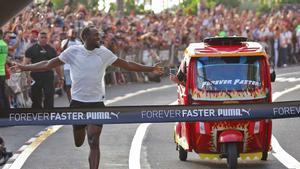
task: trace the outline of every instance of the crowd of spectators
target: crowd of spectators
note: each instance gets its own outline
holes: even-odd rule
[[[280,43],[277,48],[288,48],[287,56],[279,55],[279,61],[281,57],[286,57],[288,61],[276,64],[279,66],[290,63],[289,57],[296,52],[296,44],[299,43],[299,34],[300,15],[299,11],[288,10],[274,11],[268,14],[258,15],[253,11],[249,10],[238,11],[237,9],[226,9],[222,4],[213,9],[204,9],[197,15],[185,15],[181,10],[174,14],[167,11],[157,14],[151,13],[144,16],[139,16],[133,15],[121,17],[117,17],[99,12],[94,15],[81,5],[75,10],[71,10],[70,6],[65,4],[65,9],[55,10],[51,4],[44,5],[32,5],[8,23],[5,28],[5,35],[4,39],[8,42],[10,51],[10,57],[17,59],[21,59],[24,55],[24,51],[33,43],[35,43],[37,34],[40,30],[48,31],[50,42],[57,50],[59,54],[61,50],[61,41],[66,38],[67,31],[71,28],[75,29],[78,39],[81,28],[90,24],[94,24],[103,31],[103,44],[121,57],[126,57],[126,55],[135,54],[146,49],[170,50],[175,47],[184,47],[193,42],[198,42],[206,37],[219,35],[224,36],[240,35],[245,36],[252,40],[257,41],[266,42],[272,52],[274,48],[270,45],[279,35]],[[138,61],[143,61],[143,58],[133,58]]]
[[[221,4],[212,9],[207,9],[203,8],[197,15],[185,15],[181,9],[175,13],[168,11],[164,11],[158,14],[151,13],[141,16],[132,14],[128,16],[118,17],[100,12],[94,14],[86,9],[84,5],[78,5],[74,10],[70,3],[65,4],[63,9],[54,9],[52,3],[39,5],[33,4],[29,6],[7,24],[3,27],[4,33],[4,39],[9,46],[9,58],[15,60],[22,60],[26,49],[37,41],[38,32],[43,31],[48,32],[49,43],[57,50],[58,55],[62,49],[61,42],[66,38],[68,29],[74,29],[78,39],[81,30],[88,25],[94,25],[100,28],[102,33],[102,43],[120,57],[142,63],[148,65],[161,61],[166,67],[178,65],[182,54],[177,54],[182,50],[190,43],[202,41],[204,37],[219,36],[243,36],[247,37],[251,40],[261,42],[269,53],[271,63],[276,67],[285,67],[291,64],[298,63],[300,47],[300,12],[295,10],[289,9],[279,10],[264,14],[258,15],[255,11],[249,10],[228,9]],[[147,81],[151,75],[123,72],[120,70],[110,70],[106,82],[112,84],[126,83],[130,81]]]
[[[50,4],[42,6],[32,5],[8,23],[5,28],[5,35],[4,39],[9,43],[10,49],[10,57],[17,59],[22,58],[26,48],[36,41],[37,33],[42,30],[46,30],[49,34],[51,44],[60,52],[60,42],[66,38],[67,31],[71,28],[75,29],[79,38],[80,29],[92,23],[103,30],[103,44],[122,57],[127,54],[137,53],[137,50],[144,49],[169,49],[172,45],[179,46],[185,46],[192,42],[198,42],[206,37],[219,35],[224,36],[240,35],[245,36],[252,40],[270,43],[275,39],[278,32],[282,42],[279,47],[289,46],[294,47],[299,40],[299,26],[297,34],[297,27],[300,23],[300,16],[299,11],[288,10],[282,11],[275,11],[269,14],[257,15],[254,11],[246,10],[240,12],[235,9],[226,9],[223,5],[219,5],[214,9],[205,9],[197,15],[184,15],[181,10],[174,15],[167,11],[157,14],[148,14],[144,16],[136,16],[134,15],[122,17],[117,17],[99,12],[94,15],[81,5],[75,12],[71,10],[67,3],[64,9],[56,10]]]

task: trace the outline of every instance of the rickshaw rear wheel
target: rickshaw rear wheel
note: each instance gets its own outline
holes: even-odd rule
[[[187,153],[188,153],[182,146],[178,145],[179,149],[179,159],[182,161],[186,161],[187,159]]]
[[[266,161],[268,157],[268,152],[267,151],[265,152],[266,151],[262,152],[262,156],[261,159],[262,161]]]
[[[227,146],[227,165],[229,169],[235,169],[237,168],[237,164],[238,154],[237,147],[236,143],[228,143]]]

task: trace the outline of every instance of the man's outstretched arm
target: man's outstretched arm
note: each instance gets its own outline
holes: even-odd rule
[[[25,65],[20,64],[16,63],[16,65],[12,68],[16,71],[18,71],[18,69],[22,71],[31,71],[35,72],[44,71],[50,70],[58,66],[65,64],[57,57],[47,61],[42,61],[37,63]]]
[[[163,68],[157,64],[154,66],[148,66],[140,64],[133,62],[127,61],[119,58],[111,65],[118,67],[123,68],[130,71],[148,72],[152,72],[158,74],[163,74]]]

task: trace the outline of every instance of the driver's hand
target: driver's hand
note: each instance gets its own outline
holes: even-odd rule
[[[184,87],[185,83],[185,82],[179,80],[177,76],[178,75],[170,74],[169,78],[171,81],[180,85],[183,85]]]
[[[160,66],[160,63],[158,63],[154,65],[154,68],[153,73],[161,75],[164,73],[164,68]]]
[[[169,79],[174,82],[177,83],[179,83],[179,81],[177,77],[177,75],[171,74],[170,73]]]

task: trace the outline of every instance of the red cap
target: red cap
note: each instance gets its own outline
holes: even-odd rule
[[[39,34],[38,33],[40,32],[36,29],[32,29],[31,33]]]

